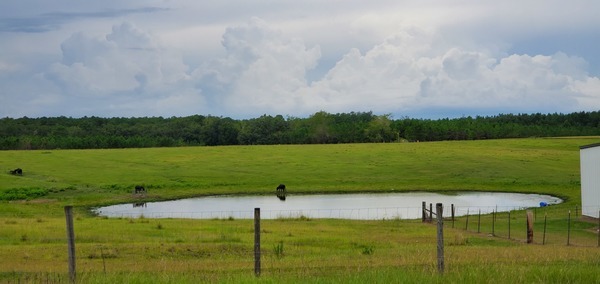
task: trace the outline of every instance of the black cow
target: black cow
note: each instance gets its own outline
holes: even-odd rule
[[[277,188],[278,193],[280,191],[284,191],[286,190],[286,186],[284,184],[280,184]]]
[[[135,191],[136,195],[137,193],[146,192],[145,188],[143,186],[137,185],[135,187]]]
[[[22,175],[22,169],[20,168],[16,168],[18,169],[12,170],[9,172],[13,175]]]
[[[276,195],[281,201],[285,201],[286,199],[286,194],[287,196],[286,190],[286,186],[283,184],[279,184],[279,185],[276,189]]]

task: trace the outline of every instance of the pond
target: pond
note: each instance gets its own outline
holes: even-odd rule
[[[304,217],[316,218],[359,219],[367,220],[384,219],[417,219],[422,217],[422,202],[431,203],[435,212],[435,203],[443,203],[444,209],[444,216],[450,216],[451,205],[455,205],[455,216],[479,213],[504,212],[513,210],[557,204],[563,202],[559,198],[547,195],[491,192],[456,192],[452,194],[445,194],[426,192],[405,192],[401,193],[371,193],[349,194],[288,195],[234,196],[216,196],[184,199],[169,201],[114,205],[93,209],[96,214],[109,217],[146,218],[163,218],[224,219],[228,218],[243,219],[254,219],[254,208],[261,208],[261,219],[294,218]]]

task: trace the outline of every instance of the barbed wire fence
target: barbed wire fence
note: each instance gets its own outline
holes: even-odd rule
[[[212,246],[223,254],[214,254],[205,250],[183,245],[179,248],[179,238],[175,238],[163,253],[187,254],[200,258],[189,265],[201,265],[205,271],[222,274],[225,266],[229,269],[254,271],[258,275],[262,274],[257,268],[257,252],[260,268],[271,272],[297,270],[323,271],[323,258],[330,258],[332,263],[338,263],[342,260],[347,269],[380,265],[372,258],[353,257],[344,252],[324,255],[320,254],[321,247],[329,245],[326,241],[310,235],[302,236],[301,241],[283,242],[286,232],[281,232],[276,221],[306,221],[322,219],[386,220],[415,223],[433,220],[434,212],[424,206],[413,207],[303,210],[261,210],[260,219],[270,221],[252,229],[248,227],[256,212],[252,210],[192,212],[157,212],[141,216],[124,213],[113,217],[138,222],[156,218],[156,229],[162,229],[160,219],[166,219],[170,222],[184,222],[194,224],[194,219],[204,219],[221,220],[222,232],[219,236],[202,236],[202,230],[198,229],[198,242],[203,246]],[[443,228],[452,230],[483,234],[490,237],[521,242],[527,241],[527,211],[531,212],[535,229],[534,244],[543,245],[559,245],[585,247],[600,247],[600,220],[580,215],[583,209],[575,206],[570,208],[552,206],[531,208],[484,206],[462,206],[445,205],[443,217]],[[102,271],[111,270],[110,259],[117,256],[118,245],[104,242],[100,237],[93,245],[86,244],[75,251],[80,252],[79,257],[103,266]],[[352,244],[361,255],[373,255],[373,247],[366,243]],[[67,280],[63,273],[52,274],[46,273],[37,278],[52,284],[51,279]],[[254,245],[243,238],[228,235],[229,231],[255,234]],[[296,255],[295,258],[286,259],[285,266],[282,260],[286,255]],[[297,242],[305,242],[311,244],[300,249]],[[424,259],[422,263],[412,264],[416,266],[427,265],[428,261]],[[594,233],[598,236],[597,241],[589,236]],[[435,263],[435,259],[429,259],[429,265]],[[79,220],[74,220],[75,229]],[[77,232],[66,234],[77,236]],[[139,254],[145,253],[140,249]]]

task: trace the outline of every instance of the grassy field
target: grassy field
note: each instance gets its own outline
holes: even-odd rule
[[[0,176],[0,250],[0,282],[67,282],[67,249],[63,206],[75,205],[78,279],[83,283],[153,283],[244,282],[363,283],[367,282],[438,283],[600,283],[600,250],[596,246],[595,224],[573,216],[572,245],[566,246],[565,213],[580,205],[579,146],[598,142],[598,137],[580,138],[527,139],[476,141],[387,144],[302,145],[209,147],[94,150],[0,151],[0,167],[7,173]],[[514,212],[511,218],[512,236],[508,239],[506,222],[494,222],[495,236],[491,236],[492,215],[482,217],[479,234],[472,218],[466,231],[465,217],[457,220],[454,229],[446,221],[446,273],[442,276],[436,273],[436,238],[434,225],[408,220],[353,221],[299,218],[262,221],[263,274],[255,279],[253,272],[253,220],[109,219],[89,214],[90,207],[115,203],[160,200],[219,194],[273,194],[278,183],[285,183],[292,193],[432,191],[475,190],[544,193],[562,197],[566,202],[537,213],[535,245],[523,244],[525,223],[522,212]],[[542,220],[542,213],[549,217],[547,243],[542,246],[539,232]],[[134,186],[142,183],[149,192],[143,197],[132,194]],[[24,170],[23,176],[9,176],[8,171],[18,167]],[[26,200],[9,200],[17,194],[25,195]],[[497,220],[507,220],[507,215],[499,215]]]

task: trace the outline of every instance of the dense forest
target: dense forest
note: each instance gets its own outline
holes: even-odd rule
[[[434,120],[406,118],[394,119],[389,115],[376,115],[371,112],[357,112],[332,114],[325,112],[318,112],[306,118],[301,118],[264,115],[257,118],[237,120],[227,117],[220,117],[196,115],[184,117],[103,118],[99,117],[72,118],[68,117],[14,118],[0,118],[0,149],[75,149],[152,147],[281,144],[352,143],[492,139],[504,138],[600,135],[600,111],[565,114],[504,114],[486,117],[466,117]]]

